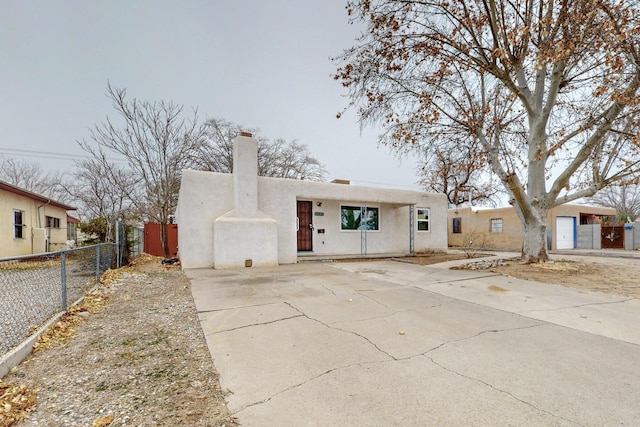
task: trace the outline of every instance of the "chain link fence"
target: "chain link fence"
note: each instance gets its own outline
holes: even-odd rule
[[[4,258],[0,258],[0,356],[7,353],[59,312],[64,311],[98,283],[100,276],[114,265],[115,257],[115,246],[112,242],[74,249],[43,254]]]
[[[144,228],[134,227],[130,227],[127,232],[127,239],[129,247],[129,253],[130,259],[135,259],[143,254],[144,248]]]
[[[144,249],[144,229],[127,224],[121,221],[117,221],[115,229],[116,245],[116,265],[118,268],[127,264],[142,254]]]

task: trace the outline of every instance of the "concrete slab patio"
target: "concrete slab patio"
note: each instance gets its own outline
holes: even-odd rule
[[[640,305],[638,300],[526,281],[480,272],[456,271],[389,261],[368,262],[316,263],[232,270],[187,269],[201,323],[224,390],[229,390],[228,406],[243,426],[459,426],[538,426],[542,425],[575,426],[640,425]]]

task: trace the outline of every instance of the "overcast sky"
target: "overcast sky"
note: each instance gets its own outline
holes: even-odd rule
[[[185,0],[181,1],[131,0],[87,1],[83,0],[41,1],[0,0],[0,136],[0,155],[27,154],[20,159],[37,162],[47,169],[64,171],[73,169],[72,160],[33,157],[33,153],[60,152],[69,155],[83,155],[76,144],[77,140],[88,139],[88,127],[116,114],[104,93],[108,80],[115,88],[126,88],[128,96],[150,101],[163,100],[198,109],[201,118],[216,117],[259,129],[264,137],[299,141],[308,145],[311,151],[326,167],[329,179],[340,178],[364,185],[384,184],[396,188],[416,188],[415,160],[405,158],[401,161],[376,142],[379,130],[368,128],[361,130],[352,111],[339,120],[335,116],[347,103],[343,89],[330,76],[337,69],[330,59],[352,45],[359,30],[348,23],[344,0]]]

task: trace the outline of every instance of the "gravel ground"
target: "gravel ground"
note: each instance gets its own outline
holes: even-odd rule
[[[178,268],[164,269],[156,259],[122,273],[122,278],[99,290],[108,298],[107,304],[93,314],[82,312],[83,320],[76,328],[76,336],[57,345],[35,352],[2,380],[6,383],[25,385],[37,393],[36,404],[18,426],[229,426],[237,425],[227,410],[214,366],[203,335],[191,294],[189,281]]]

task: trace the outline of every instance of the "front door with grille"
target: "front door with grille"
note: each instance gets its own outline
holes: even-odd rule
[[[312,251],[312,237],[313,233],[312,214],[312,202],[308,201],[297,201],[297,223],[298,227],[297,234],[297,251]]]

